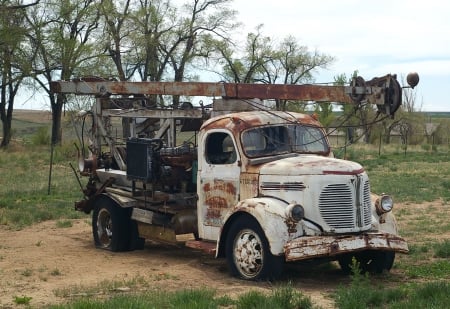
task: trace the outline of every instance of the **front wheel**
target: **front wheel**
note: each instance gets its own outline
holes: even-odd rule
[[[226,245],[226,256],[228,265],[232,275],[248,280],[260,280],[267,279],[271,280],[275,279],[281,275],[284,262],[283,256],[274,256],[270,251],[268,242],[260,226],[253,218],[241,217],[236,220],[232,225],[227,236]]]
[[[348,254],[341,256],[338,260],[342,270],[347,274],[351,273],[352,259],[355,258],[359,265],[360,270],[363,272],[381,273],[384,271],[390,271],[393,265],[395,258],[395,252],[389,251],[364,251],[354,254]]]
[[[97,248],[113,251],[125,251],[129,249],[130,241],[130,233],[131,223],[129,212],[128,210],[120,207],[117,204],[110,200],[104,199],[100,199],[96,204],[93,212],[92,225],[94,241]]]

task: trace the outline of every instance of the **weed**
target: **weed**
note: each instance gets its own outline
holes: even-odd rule
[[[50,136],[48,132],[48,127],[44,126],[40,127],[39,127],[37,131],[33,136],[32,134],[31,141],[32,145],[36,146],[41,145],[49,145],[50,143]]]
[[[89,295],[102,294],[122,289],[125,287],[132,289],[143,287],[148,287],[149,283],[142,276],[138,276],[128,280],[118,281],[114,281],[104,280],[93,286],[80,286],[82,285],[71,286],[66,288],[54,290],[55,296],[62,297],[66,297],[76,295]]]
[[[33,297],[23,296],[14,296],[14,303],[18,304],[19,305],[29,305],[32,298]]]
[[[32,276],[33,272],[33,270],[31,269],[27,268],[21,272],[21,276],[22,275],[26,277],[28,277]]]
[[[382,308],[387,307],[386,304],[398,301],[406,297],[406,293],[404,290],[397,288],[386,289],[373,286],[367,273],[362,274],[358,263],[353,259],[351,267],[352,273],[350,286],[340,286],[334,295],[335,301],[338,308]]]
[[[443,242],[439,243],[434,246],[435,254],[436,257],[443,258],[449,258],[450,256],[450,240],[446,240]]]
[[[164,273],[159,273],[154,276],[154,278],[156,281],[167,280],[178,280],[179,278],[177,276],[169,274],[170,273],[162,272]]]
[[[46,282],[48,281],[48,278],[46,276],[40,275],[39,278],[41,281]]]
[[[62,274],[59,269],[55,268],[56,269],[54,269],[49,273],[53,276],[60,276]]]
[[[449,190],[450,190],[450,180],[446,180],[442,181],[442,184],[441,184],[444,189]]]
[[[68,228],[73,226],[73,225],[72,221],[68,220],[58,220],[56,223],[56,227],[59,228]]]

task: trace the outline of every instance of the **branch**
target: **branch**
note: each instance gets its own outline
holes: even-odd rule
[[[0,7],[3,10],[15,10],[22,9],[39,4],[40,0],[36,0],[35,2],[28,4],[21,5],[3,6]]]

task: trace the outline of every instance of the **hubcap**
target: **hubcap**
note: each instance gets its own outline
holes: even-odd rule
[[[235,237],[233,252],[234,250],[234,258],[235,264],[242,275],[247,278],[253,278],[257,276],[260,272],[262,268],[263,264],[263,245],[259,236],[252,230],[247,229],[242,231]]]
[[[98,237],[100,244],[104,247],[109,247],[111,243],[112,235],[112,221],[110,213],[105,209],[101,209],[99,213],[98,212],[97,227],[97,231]]]

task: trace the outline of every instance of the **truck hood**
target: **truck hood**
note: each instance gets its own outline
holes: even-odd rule
[[[282,159],[264,164],[260,169],[260,175],[282,175],[286,176],[305,175],[320,175],[324,174],[345,175],[355,175],[364,172],[363,166],[355,162],[333,158],[314,155],[299,155],[294,157]]]

